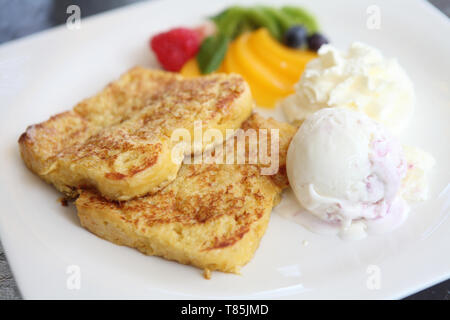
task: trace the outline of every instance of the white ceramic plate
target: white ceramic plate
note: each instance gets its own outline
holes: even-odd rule
[[[434,155],[437,163],[431,177],[431,197],[427,202],[414,206],[408,221],[393,233],[350,242],[314,234],[279,216],[282,206],[275,209],[268,229],[252,261],[244,268],[240,276],[215,272],[209,281],[203,280],[199,269],[143,255],[135,250],[118,246],[100,239],[81,228],[73,207],[63,208],[57,201],[59,194],[26,169],[19,156],[17,139],[27,126],[45,120],[51,115],[70,108],[82,98],[92,95],[133,65],[156,66],[155,60],[147,47],[150,34],[175,26],[193,24],[227,6],[224,1],[183,1],[161,1],[142,3],[83,20],[81,30],[71,31],[64,26],[0,46],[0,100],[1,192],[0,235],[15,277],[24,298],[328,298],[399,298],[449,278],[450,272],[450,208],[450,99],[449,88],[450,24],[447,18],[423,1],[376,1],[381,17],[381,29],[373,30],[366,27],[368,7],[373,1],[305,1],[305,6],[317,15],[324,32],[337,47],[346,48],[353,40],[359,40],[380,48],[386,55],[397,57],[415,83],[418,101],[417,110],[407,134],[401,137],[403,142],[421,147]],[[80,270],[80,290],[71,290],[70,282]]]

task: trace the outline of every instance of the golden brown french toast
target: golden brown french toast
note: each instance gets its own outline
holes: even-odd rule
[[[281,192],[288,184],[285,167],[287,147],[298,128],[253,114],[242,126],[242,129],[279,129],[279,158],[277,170],[271,175],[263,175],[261,169],[268,166],[259,162],[252,164],[219,164],[183,164],[176,179],[158,193],[123,202],[109,201],[97,193],[83,189],[75,203],[82,226],[100,237],[120,245],[133,247],[148,255],[155,255],[208,270],[217,270],[236,273],[251,259],[266,229],[273,206],[279,201]],[[267,144],[268,155],[272,156],[270,146],[271,136],[267,137],[266,144],[259,133],[258,148]],[[247,147],[246,155],[248,161],[249,153]]]
[[[247,84],[239,75],[216,74],[197,78],[184,78],[178,74],[136,67],[129,71],[98,94],[81,102],[70,111],[60,113],[41,123],[28,127],[19,140],[21,155],[27,166],[42,178],[70,197],[76,197],[79,188],[95,188],[106,198],[114,200],[126,200],[149,193],[154,193],[175,179],[181,163],[173,160],[171,154],[174,147],[171,136],[174,130],[184,128],[193,134],[194,121],[201,121],[203,130],[218,129],[225,135],[225,130],[238,128],[250,116],[253,105],[251,94]],[[199,149],[203,149],[213,142],[205,140]],[[182,151],[186,154],[191,154],[191,148]]]

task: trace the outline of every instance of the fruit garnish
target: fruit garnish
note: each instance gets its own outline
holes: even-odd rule
[[[279,41],[281,41],[287,31],[294,26],[302,26],[305,31],[305,37],[300,40],[301,44],[298,44],[300,39],[297,34],[294,42],[288,41],[294,47],[299,47],[306,43],[306,35],[314,33],[318,30],[318,25],[314,17],[305,10],[299,7],[287,6],[281,8],[277,8],[265,6],[258,6],[248,7],[234,6],[228,8],[217,15],[211,18],[215,23],[217,27],[217,34],[216,47],[220,44],[223,48],[226,43],[239,36],[243,33],[261,28],[265,28],[270,32],[271,36]],[[213,50],[206,50],[201,50],[202,54],[202,58],[198,60],[202,73],[208,73],[213,71],[220,66],[221,62],[217,59],[224,56],[221,52],[217,53]],[[204,67],[206,59],[216,62],[212,65],[208,63],[208,68]],[[215,54],[214,58],[207,55]],[[206,39],[204,41],[212,42],[214,41]],[[213,46],[209,43],[208,46]]]
[[[309,49],[313,51],[318,51],[323,44],[325,44],[329,43],[328,39],[321,34],[319,33],[314,33],[308,37],[307,41]]]
[[[271,34],[276,39],[280,40],[283,32],[278,23],[275,16],[271,14],[263,7],[254,7],[256,8],[247,9],[245,18],[249,20],[251,24],[258,28],[262,27],[268,29]]]
[[[259,106],[272,108],[278,100],[294,92],[294,84],[298,82],[308,62],[318,56],[315,52],[323,44],[328,42],[326,38],[318,32],[319,27],[314,17],[304,9],[294,6],[286,6],[279,8],[258,5],[250,7],[235,6],[229,7],[213,17],[207,22],[190,31],[196,33],[201,44],[196,48],[197,53],[192,54],[195,50],[186,50],[184,46],[185,37],[178,35],[176,29],[156,36],[152,41],[152,46],[164,68],[174,71],[179,70],[184,76],[193,77],[214,72],[236,73],[241,74],[249,84],[254,98]],[[171,37],[170,32],[176,33]]]
[[[152,49],[155,53],[158,60],[166,71],[179,71],[188,60],[196,55],[199,49],[201,42],[199,33],[194,30],[186,28],[176,28],[169,31],[158,34],[152,38],[150,44]]]
[[[202,41],[206,38],[213,35],[217,32],[217,28],[215,23],[212,21],[208,20],[203,23],[195,28],[194,30],[199,34],[200,38],[201,42]]]
[[[307,40],[307,31],[303,26],[299,25],[295,25],[287,30],[284,36],[283,43],[289,47],[295,48],[299,48],[305,45]]]
[[[258,6],[248,7],[234,6],[228,8],[217,15],[211,18],[216,24],[219,32],[234,38],[246,31],[253,30],[263,27],[268,29],[272,36],[281,41],[282,35],[291,27],[295,25],[303,25],[307,30],[309,34],[317,32],[319,28],[315,18],[305,10],[299,7],[287,6],[281,8],[277,8],[265,6]]]
[[[259,106],[272,108],[278,100],[290,94],[294,91],[294,85],[299,79],[306,65],[309,61],[317,56],[313,51],[292,49],[285,46],[275,39],[266,28],[262,28],[255,31],[242,34],[230,43],[223,62],[215,72],[240,73],[249,84],[254,98]],[[180,71],[184,76],[200,76],[201,72],[196,59],[190,59]]]
[[[270,35],[265,29],[259,29],[253,33],[249,40],[249,43],[251,47],[255,48],[254,52],[258,55],[258,58],[262,60],[274,70],[281,75],[286,78],[292,83],[296,83],[299,79],[302,72],[308,62],[318,55],[312,51],[292,49],[281,44],[273,38]]]
[[[212,72],[219,68],[226,54],[230,40],[230,37],[220,34],[206,38],[203,42],[199,51],[197,55],[197,60],[200,71],[204,74],[207,74]]]
[[[184,76],[187,77],[194,77],[201,76],[202,74],[199,68],[198,63],[196,57],[190,59],[182,68],[179,72]],[[221,72],[225,72],[224,68],[222,63],[220,67],[215,71],[214,72],[216,73]]]
[[[181,69],[180,72],[183,76],[188,77],[194,77],[202,75],[195,57],[193,58],[192,58],[187,62],[185,64]]]
[[[309,34],[315,33],[319,30],[319,26],[315,18],[308,12],[304,9],[300,7],[290,6],[285,6],[281,8],[281,12],[285,13],[286,15],[290,17],[290,26],[297,25],[303,25],[307,30]]]
[[[224,64],[224,68],[226,72],[233,72],[241,74],[249,84],[254,98],[259,106],[264,107],[272,108],[280,98],[286,97],[294,91],[294,85],[299,79],[306,65],[309,61],[317,56],[314,52],[288,48],[275,39],[267,29],[262,28],[253,32],[244,34],[233,41],[226,56]]]
[[[248,28],[252,28],[253,27],[250,22],[245,16],[247,11],[244,7],[234,6],[227,9],[215,16],[210,19],[215,22],[219,33],[224,35],[233,39]]]

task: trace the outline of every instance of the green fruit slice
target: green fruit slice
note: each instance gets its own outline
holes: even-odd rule
[[[277,39],[281,39],[282,35],[282,31],[279,27],[276,20],[270,15],[266,11],[259,7],[248,9],[247,14],[247,18],[257,27],[264,27],[268,29],[272,36]]]
[[[319,30],[319,26],[315,18],[308,12],[304,9],[299,7],[290,6],[286,6],[281,8],[281,11],[285,13],[286,15],[290,16],[294,24],[298,24],[302,25],[307,29],[309,34],[315,33]]]
[[[208,37],[203,41],[198,53],[196,57],[200,70],[203,74],[207,74],[217,70],[220,66],[226,54],[230,40],[231,40],[229,36],[220,33],[216,35]]]
[[[282,35],[293,25],[295,24],[295,20],[291,18],[291,16],[280,10],[272,7],[262,7],[262,10],[272,17],[272,18],[277,24],[281,34]]]

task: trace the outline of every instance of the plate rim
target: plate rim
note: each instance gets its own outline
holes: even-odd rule
[[[0,224],[0,239],[3,245],[5,255],[9,264],[11,273],[16,281],[19,290],[23,298],[26,299],[33,296],[33,295],[27,286],[22,280],[23,276],[15,272],[20,268],[15,267],[15,265],[20,259],[16,258],[17,253],[11,252],[12,246],[4,245],[11,239],[4,235],[9,233],[5,228],[1,222]],[[32,34],[0,45],[0,52],[4,50],[12,50],[15,46],[26,45],[29,43],[37,42],[42,38],[52,34],[56,34],[64,29],[64,24]],[[450,278],[450,267],[446,274],[443,274],[427,281],[420,281],[424,283],[421,286],[413,285],[409,288],[399,289],[396,294],[392,294],[388,299],[396,299],[403,298],[407,296]],[[92,21],[100,20],[106,17],[115,15],[119,12],[123,12],[128,10],[132,11],[137,7],[150,7],[162,3],[162,1],[153,1],[151,2],[140,2],[114,9],[89,17],[83,18],[83,23],[92,23]],[[434,12],[435,16],[440,16],[442,18],[448,19],[443,12],[440,11],[430,3],[424,0],[418,0],[415,2],[428,7],[429,13]],[[172,2],[181,2],[177,0],[169,0],[163,5],[168,6]],[[0,222],[8,220],[0,214]],[[287,297],[296,299],[296,297]],[[446,19],[447,23],[450,21]],[[447,225],[449,224],[447,220]]]

